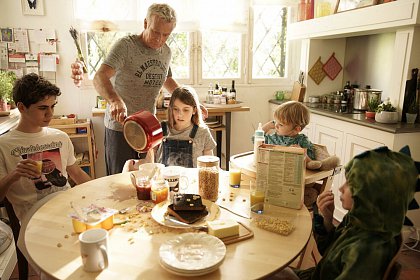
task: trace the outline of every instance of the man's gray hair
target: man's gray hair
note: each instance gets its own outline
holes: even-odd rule
[[[156,15],[165,20],[168,22],[175,22],[175,24],[177,19],[176,17],[176,13],[174,9],[170,6],[167,4],[160,4],[154,3],[149,7],[147,12],[146,19],[149,23],[151,20],[152,15]]]

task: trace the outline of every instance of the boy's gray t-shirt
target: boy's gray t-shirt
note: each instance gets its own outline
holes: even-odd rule
[[[127,109],[127,114],[130,115],[142,109],[155,113],[155,108],[156,98],[166,79],[168,72],[171,56],[171,50],[166,44],[157,50],[146,47],[141,41],[139,35],[129,35],[116,42],[107,56],[103,63],[113,68],[116,72],[115,77],[114,88],[126,105]],[[111,116],[109,106],[107,106],[104,119],[105,126],[110,129],[118,131],[122,131],[122,125],[114,120]]]

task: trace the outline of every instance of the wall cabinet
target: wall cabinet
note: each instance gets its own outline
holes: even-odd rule
[[[322,95],[342,89],[347,80],[358,83],[364,87],[368,84],[383,90],[382,98],[390,97],[392,103],[398,106],[400,112],[403,105],[406,79],[411,78],[411,68],[420,68],[420,29],[419,0],[400,0],[392,2],[348,11],[320,18],[294,23],[289,26],[288,36],[289,40],[298,40],[301,44],[300,69],[306,73],[308,73],[320,56],[324,64],[333,52],[343,67],[343,69],[333,81],[327,77],[318,85],[306,75],[307,89],[306,100],[309,95]]]
[[[66,132],[69,136],[74,146],[75,152],[76,153],[79,166],[94,179],[95,177],[96,179],[95,170],[96,150],[93,129],[90,119],[83,120],[79,120],[75,123],[71,124],[59,124],[51,125],[49,126]]]

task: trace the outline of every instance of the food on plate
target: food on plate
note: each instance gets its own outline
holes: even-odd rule
[[[215,220],[213,221],[207,221],[208,233],[209,234],[219,238],[223,238],[233,236],[239,235],[239,223],[233,220]]]
[[[170,204],[167,208],[167,213],[172,216],[176,218],[178,220],[185,223],[190,224],[194,223],[200,220],[208,215],[208,212],[205,206],[202,210],[175,210],[174,208],[174,204]]]
[[[174,196],[173,205],[173,209],[176,211],[200,211],[205,210],[206,206],[202,204],[202,200],[200,195],[196,194],[175,194]]]

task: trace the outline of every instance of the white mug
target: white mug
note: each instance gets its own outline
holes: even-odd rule
[[[181,175],[183,168],[184,167],[174,166],[167,166],[162,170],[162,174],[163,178],[167,181],[169,185],[170,201],[173,202],[173,197],[175,193],[179,193],[180,189],[185,190],[187,189],[189,185],[189,181],[187,177],[182,175]],[[186,181],[182,184],[180,184],[180,179]]]
[[[97,272],[102,270],[108,267],[108,255],[107,248],[108,234],[107,230],[103,229],[89,229],[79,235],[82,261],[84,266],[84,270],[88,272]]]

